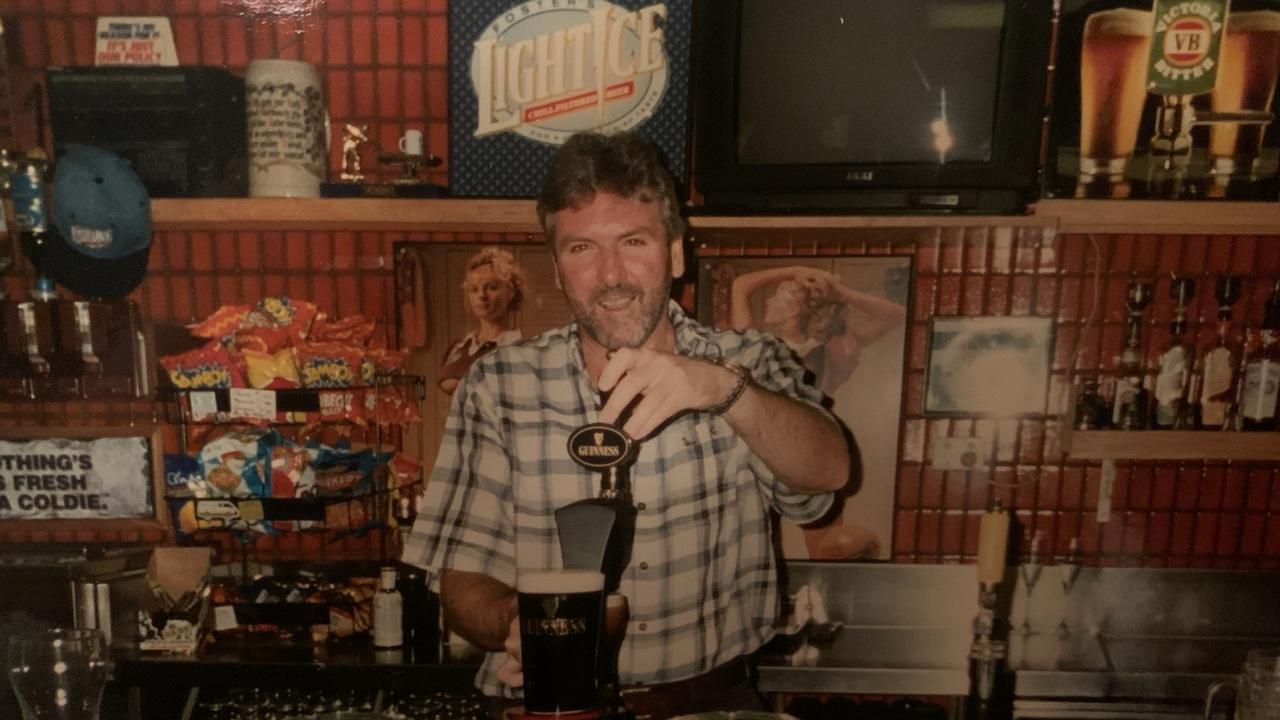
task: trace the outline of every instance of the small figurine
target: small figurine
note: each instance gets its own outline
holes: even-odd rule
[[[342,149],[343,153],[341,178],[343,181],[356,182],[361,182],[365,178],[361,172],[361,163],[359,148],[361,144],[369,142],[367,134],[368,125],[359,126],[348,123],[343,130]]]

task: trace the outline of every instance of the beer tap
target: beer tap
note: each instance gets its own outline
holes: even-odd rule
[[[606,575],[606,592],[616,592],[622,573],[629,564],[637,511],[632,498],[629,468],[634,461],[638,446],[620,427],[627,413],[625,409],[617,424],[598,422],[586,424],[573,432],[568,441],[568,451],[571,458],[583,468],[599,472],[599,496],[583,499],[557,509],[555,513],[566,568],[599,570]],[[602,402],[608,397],[603,393]]]
[[[617,656],[626,622],[627,610],[625,598],[617,594],[622,574],[630,562],[637,512],[631,492],[630,470],[639,446],[621,428],[638,398],[621,413],[616,424],[597,422],[581,426],[571,434],[567,444],[570,457],[584,469],[600,472],[598,497],[579,500],[557,509],[555,515],[564,568],[597,570],[604,574],[607,604],[602,614],[604,629],[598,672],[601,693],[609,718],[630,718],[622,705],[617,663]],[[601,393],[601,405],[607,401],[608,393]]]
[[[998,589],[1004,578],[1008,537],[1011,517],[996,499],[988,511],[981,517],[977,566],[979,586],[979,610],[974,622],[974,635],[969,654],[970,689],[965,715],[968,720],[995,720],[1011,717],[1012,708],[1007,675],[1003,666],[1007,655],[1007,641],[999,638],[1007,636],[1007,627],[999,627],[997,621]]]
[[[1182,195],[1191,156],[1192,144],[1191,130],[1194,126],[1220,124],[1255,125],[1266,125],[1275,118],[1270,111],[1256,110],[1222,111],[1197,111],[1192,104],[1193,95],[1163,95],[1156,111],[1155,131],[1150,142],[1151,161],[1149,183],[1160,195],[1175,198]]]

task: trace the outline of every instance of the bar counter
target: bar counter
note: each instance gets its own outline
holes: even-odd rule
[[[1280,644],[1279,638],[1117,637],[1079,633],[1060,637],[1053,631],[1023,636],[1015,632],[1009,639],[1009,666],[1015,676],[1015,696],[1060,698],[1202,700],[1209,686],[1238,672],[1248,649],[1264,644]],[[830,641],[812,642],[800,637],[777,638],[757,655],[761,691],[788,692],[925,695],[965,695],[968,691],[967,655],[971,636],[967,631],[943,628],[899,628],[843,627]]]
[[[416,658],[410,649],[377,649],[367,642],[341,642],[316,647],[306,646],[263,647],[208,645],[195,655],[158,654],[116,649],[114,679],[121,686],[143,688],[160,685],[174,687],[262,687],[280,684],[294,687],[393,688],[412,688],[418,690],[469,690],[481,659],[479,655]]]
[[[1078,707],[1088,703],[1176,704],[1182,712],[1202,701],[1209,685],[1238,673],[1249,648],[1280,645],[1280,614],[1275,613],[1274,588],[1280,586],[1280,572],[1080,568],[1069,583],[1059,580],[1068,569],[1047,565],[1031,592],[1010,567],[1002,617],[1009,619],[1007,668],[1012,671],[1014,697],[1019,703]],[[977,597],[974,566],[808,563],[788,564],[787,613],[779,635],[756,654],[760,690],[767,693],[840,693],[891,696],[965,696],[969,690],[968,658]],[[283,687],[469,692],[481,655],[446,648],[441,656],[421,658],[406,650],[376,650],[367,642],[340,641],[320,646],[262,647],[210,644],[196,657],[149,655],[126,649],[117,655],[117,685],[139,689],[146,707],[152,697],[183,692],[188,688]],[[148,710],[142,718],[164,718]]]

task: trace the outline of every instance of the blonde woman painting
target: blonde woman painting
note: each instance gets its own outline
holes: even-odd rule
[[[749,272],[738,276],[733,280],[731,292],[730,321],[733,329],[742,330],[751,327],[770,332],[787,343],[815,375],[817,387],[831,398],[856,368],[861,350],[883,337],[905,319],[905,309],[897,303],[847,287],[836,274],[819,269],[803,266],[789,266]],[[756,292],[764,292],[763,312],[758,324],[752,321],[751,298]]]
[[[479,251],[469,258],[466,264],[466,273],[462,288],[466,307],[477,323],[476,327],[461,338],[450,344],[438,373],[440,389],[451,395],[475,359],[500,346],[513,343],[522,337],[515,325],[516,316],[525,295],[527,282],[524,270],[519,266],[510,252],[496,247],[488,247]]]
[[[865,398],[849,381],[857,369],[863,352],[898,328],[900,336],[906,318],[905,308],[892,300],[848,287],[839,275],[817,268],[795,265],[750,271],[734,277],[730,289],[729,321],[735,330],[751,328],[769,332],[785,342],[815,376],[815,386],[834,401],[839,397],[844,405],[855,405],[861,414],[875,413],[882,398]],[[882,539],[871,529],[846,517],[843,511],[821,523],[800,528],[783,524],[783,548],[789,554],[800,552],[813,559],[882,558]],[[882,458],[879,447],[864,447],[862,451],[864,468],[864,494],[882,492],[865,486],[872,475],[880,476],[880,465],[888,465],[891,474],[893,458]],[[854,435],[860,445],[876,445],[880,439],[855,430]],[[858,393],[850,402],[849,394]],[[803,548],[798,536],[803,534]]]

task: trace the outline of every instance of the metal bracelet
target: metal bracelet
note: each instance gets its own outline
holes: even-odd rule
[[[744,391],[750,378],[749,371],[741,365],[722,359],[714,361],[719,365],[731,371],[737,376],[735,384],[726,396],[717,403],[704,409],[705,412],[715,415],[721,415],[729,409],[740,397]]]

